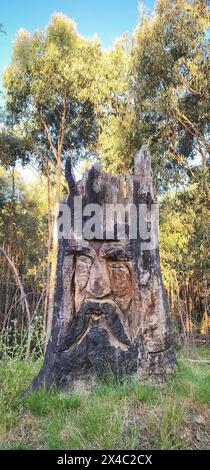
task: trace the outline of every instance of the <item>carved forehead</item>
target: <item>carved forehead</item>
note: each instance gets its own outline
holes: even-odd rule
[[[119,242],[97,241],[91,241],[87,242],[87,241],[81,240],[80,242],[76,241],[70,241],[66,247],[65,252],[66,254],[70,254],[79,256],[81,255],[88,256],[93,258],[97,255],[109,259],[121,259],[125,261],[133,258],[133,255],[130,244],[123,244]]]

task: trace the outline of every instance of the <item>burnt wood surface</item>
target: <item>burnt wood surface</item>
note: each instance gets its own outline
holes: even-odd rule
[[[167,373],[172,371],[175,363],[172,341],[170,319],[167,297],[161,277],[159,252],[158,248],[145,250],[139,233],[136,239],[119,241],[115,232],[113,240],[100,239],[75,241],[73,234],[70,240],[61,240],[59,246],[54,311],[51,335],[46,352],[43,367],[31,385],[33,390],[43,386],[49,387],[54,384],[60,388],[91,388],[97,377],[104,378],[111,371],[117,378],[135,374],[140,378],[151,378],[157,381],[162,381]],[[70,193],[67,203],[73,212],[72,225],[76,215],[74,211],[74,195],[82,196],[82,206],[97,203],[103,208],[109,203],[134,204],[138,208],[140,204],[147,204],[148,212],[155,201],[152,181],[151,158],[148,150],[144,146],[135,158],[133,174],[113,176],[103,171],[98,163],[84,173],[82,180],[75,183],[71,173],[71,165],[67,162],[66,175],[68,180]]]

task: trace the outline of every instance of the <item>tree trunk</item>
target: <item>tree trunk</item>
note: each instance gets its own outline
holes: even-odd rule
[[[50,257],[52,246],[52,233],[53,229],[52,216],[52,187],[50,173],[49,164],[49,160],[47,156],[44,162],[44,166],[47,178],[47,182],[48,210],[48,237],[47,256],[46,277],[46,287],[44,303],[44,334],[46,338],[47,330],[47,318],[49,303],[50,280],[51,263],[50,258]]]
[[[57,232],[57,224],[58,208],[60,199],[61,177],[62,168],[61,165],[61,154],[58,154],[57,162],[56,177],[56,189],[54,206],[53,211],[53,222],[52,245],[52,249],[50,254],[51,260],[49,291],[48,314],[47,321],[46,344],[46,348],[47,346],[51,332],[54,305],[55,289],[56,278],[57,260],[58,243]]]
[[[56,182],[55,197],[53,211],[52,215],[53,223],[52,246],[52,250],[50,255],[51,259],[50,270],[50,280],[48,292],[48,304],[47,327],[46,336],[45,347],[47,347],[51,332],[54,306],[55,294],[56,271],[57,265],[57,253],[58,249],[57,230],[57,224],[58,208],[60,200],[61,185],[62,165],[61,157],[62,153],[64,138],[65,129],[66,111],[66,90],[64,90],[63,101],[63,108],[62,112],[61,121],[57,144],[57,150],[52,142],[52,139],[49,132],[49,129],[46,122],[41,118],[48,140],[51,150],[56,160]]]
[[[143,147],[135,159],[134,175],[119,175],[115,177],[103,172],[99,165],[94,165],[75,186],[64,209],[71,211],[71,229],[59,243],[55,297],[51,332],[42,369],[32,384],[32,390],[44,385],[48,387],[54,384],[58,387],[74,389],[80,387],[90,388],[98,377],[102,378],[111,372],[116,377],[135,374],[139,377],[151,377],[157,381],[162,381],[166,373],[172,371],[175,364],[172,342],[170,318],[166,293],[162,283],[157,234],[157,205],[154,198],[151,167],[151,158],[147,149]],[[80,232],[78,227],[82,228],[82,237]]]

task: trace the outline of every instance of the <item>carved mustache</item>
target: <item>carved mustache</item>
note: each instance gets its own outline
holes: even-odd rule
[[[130,344],[129,338],[126,334],[118,314],[114,303],[107,301],[97,301],[87,300],[81,307],[77,314],[73,319],[69,327],[69,330],[63,342],[58,345],[55,352],[61,352],[67,350],[75,345],[82,337],[85,333],[89,325],[92,315],[100,316],[104,316],[107,326],[115,338],[126,345]]]

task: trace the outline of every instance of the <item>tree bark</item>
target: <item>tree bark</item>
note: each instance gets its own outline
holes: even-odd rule
[[[134,175],[129,174],[115,177],[103,172],[99,165],[95,165],[85,173],[82,180],[78,182],[69,197],[66,207],[72,211],[70,236],[60,240],[58,252],[55,298],[50,334],[43,367],[32,383],[32,390],[44,385],[48,387],[55,385],[60,388],[91,388],[97,377],[103,378],[111,372],[116,377],[135,374],[139,377],[150,377],[157,381],[162,381],[166,374],[172,371],[175,365],[175,358],[173,350],[169,311],[166,293],[162,281],[158,246],[156,236],[156,221],[152,212],[155,201],[153,189],[150,153],[144,147],[136,157]],[[92,204],[97,204],[101,214],[106,215],[107,204],[118,204],[115,216],[109,218],[109,229],[100,222],[94,222],[94,233],[92,239],[86,231],[87,209],[92,213]],[[129,238],[129,234],[133,229],[133,223],[129,215],[125,215],[125,231],[124,238],[120,238],[118,230],[124,224],[116,218],[122,208],[131,207],[137,213],[138,231]],[[74,224],[79,222],[79,207],[75,205],[79,198],[81,204],[82,214],[82,238],[78,235]],[[110,225],[114,221],[112,236]],[[68,182],[72,181],[68,174]],[[142,223],[145,227],[142,233]]]
[[[62,165],[61,157],[64,139],[65,128],[66,110],[66,92],[64,92],[63,105],[63,109],[59,134],[58,139],[56,157],[56,182],[55,195],[53,215],[53,233],[52,240],[51,263],[49,291],[48,314],[47,321],[46,344],[46,348],[50,337],[52,325],[53,311],[54,307],[55,287],[56,278],[57,260],[58,243],[57,234],[57,224],[58,208],[60,200],[61,187]]]

